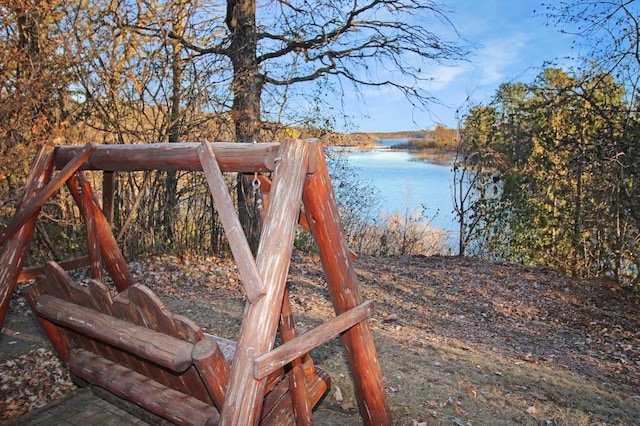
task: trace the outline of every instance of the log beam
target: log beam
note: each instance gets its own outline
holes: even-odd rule
[[[212,406],[175,390],[169,388],[147,377],[85,350],[73,350],[70,356],[69,369],[75,374],[90,382],[106,389],[120,397],[134,402],[178,425],[218,425],[219,412]]]
[[[326,342],[365,320],[371,316],[373,312],[373,301],[369,300],[324,323],[302,335],[298,336],[267,353],[256,358],[254,365],[254,375],[257,379],[261,379],[295,359]]]
[[[148,170],[171,171],[183,170],[190,171],[203,170],[196,150],[202,144],[186,142],[184,143],[168,143],[121,145],[95,145],[95,151],[91,156],[82,166],[82,170],[129,171]],[[230,143],[220,142],[210,144],[214,151],[220,167],[223,172],[237,172],[248,173],[273,171],[277,160],[280,143]],[[78,153],[81,147],[75,146],[61,146],[56,148],[55,155],[55,168],[62,168]]]
[[[221,221],[244,285],[248,300],[252,303],[266,293],[248,242],[237,214],[232,200],[220,169],[214,152],[210,144],[202,143],[197,149],[197,153],[200,159],[214,203]]]
[[[191,364],[191,355],[193,348],[193,344],[179,339],[96,311],[49,295],[42,295],[37,298],[35,308],[37,313],[51,322],[65,327],[90,337],[121,348],[138,356],[165,367],[175,372],[184,372]]]

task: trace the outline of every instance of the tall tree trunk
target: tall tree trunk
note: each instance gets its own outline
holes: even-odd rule
[[[466,219],[465,215],[467,210],[464,201],[465,197],[463,196],[464,184],[463,179],[464,171],[462,177],[460,177],[459,181],[453,183],[458,185],[458,194],[460,194],[458,209],[459,215],[458,219],[459,229],[459,245],[458,256],[462,257],[465,256],[466,248]]]
[[[233,104],[232,117],[235,124],[236,140],[240,142],[257,142],[260,138],[261,116],[261,94],[265,78],[260,73],[257,58],[256,11],[255,0],[228,0],[226,22],[231,34],[231,41],[227,53],[232,63],[234,72],[233,82]],[[255,195],[251,184],[242,174],[238,175],[237,189],[239,217],[253,252],[256,253],[259,239],[260,227],[259,215],[256,210]]]
[[[178,143],[181,135],[181,92],[182,70],[181,56],[182,52],[182,46],[178,41],[172,40],[172,53],[171,60],[172,82],[172,92],[170,110],[170,120],[168,134],[168,143]],[[166,204],[164,207],[163,223],[165,242],[175,246],[175,222],[178,215],[177,184],[177,176],[175,171],[168,171],[166,177]],[[178,1],[174,3],[174,10],[172,26],[172,31],[177,34],[183,34],[184,30],[185,8],[183,1]]]
[[[251,142],[258,141],[261,120],[260,116],[261,96],[264,79],[260,73],[257,58],[256,9],[255,0],[228,0],[226,22],[231,34],[231,42],[227,52],[232,63],[234,72],[233,81],[233,89],[234,95],[232,116],[234,120],[236,131],[236,139],[241,142]]]

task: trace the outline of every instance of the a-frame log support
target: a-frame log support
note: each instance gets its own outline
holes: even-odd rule
[[[294,415],[300,424],[310,424],[312,420],[305,390],[295,390],[303,377],[295,371],[313,368],[307,354],[310,349],[340,334],[344,343],[363,423],[367,425],[389,425],[391,421],[381,370],[367,319],[372,313],[372,303],[363,300],[354,270],[353,254],[346,245],[321,143],[289,139],[279,144],[197,143],[95,146],[90,144],[84,147],[68,146],[42,148],[35,162],[19,209],[14,220],[0,235],[3,242],[0,264],[0,324],[22,267],[39,208],[53,193],[52,189],[66,183],[79,206],[91,235],[88,246],[90,256],[68,264],[91,266],[94,278],[101,278],[103,261],[120,292],[132,284],[132,279],[117,246],[110,227],[115,172],[143,170],[204,170],[217,209],[220,213],[248,298],[234,361],[231,367],[227,389],[220,389],[218,400],[224,398],[220,415],[221,425],[252,425],[261,422],[261,411],[270,372],[289,363],[294,370],[289,379]],[[305,334],[296,336],[286,293],[286,284],[297,223],[309,229],[316,240],[335,312],[336,318]],[[222,179],[222,172],[251,173],[273,173],[273,182],[257,175],[268,193],[260,242],[256,258],[252,257],[245,236],[239,233],[237,217]],[[81,170],[101,170],[105,172],[103,209],[99,205]],[[274,350],[279,322],[283,344]],[[49,184],[53,167],[62,170]],[[30,278],[35,272],[27,272],[22,275]]]
[[[318,247],[320,259],[324,269],[335,312],[339,315],[362,304],[363,300],[358,284],[350,251],[346,243],[323,151],[321,144],[314,144],[313,148],[317,162],[315,173],[309,175],[306,180],[303,198],[307,220]],[[383,379],[375,348],[371,331],[367,322],[363,321],[346,331],[342,336],[350,368],[352,373],[356,396],[363,422],[368,425],[383,425],[391,423],[390,413],[386,396]]]
[[[256,424],[259,418],[261,401],[266,383],[264,379],[259,380],[254,378],[253,369],[255,358],[270,351],[273,347],[284,293],[300,206],[301,196],[308,163],[308,144],[285,139],[282,144],[279,155],[280,159],[274,171],[274,177],[256,259],[258,270],[265,285],[265,295],[246,306],[235,359],[231,372],[229,386],[222,412],[221,425],[247,425]]]
[[[4,321],[7,310],[28,252],[31,239],[37,219],[37,212],[25,223],[1,246],[0,263],[0,329]],[[49,181],[53,168],[53,148],[48,146],[41,146],[37,153],[27,180],[24,192],[17,210],[17,214],[23,206],[32,202],[37,196],[43,186]]]
[[[0,234],[0,294],[0,329],[3,324],[11,297],[14,291],[28,251],[39,211],[44,204],[72,175],[89,157],[95,149],[95,145],[88,143],[76,153],[55,177],[51,179],[53,169],[54,151],[51,147],[43,146],[39,149],[26,182],[26,186],[13,220]]]

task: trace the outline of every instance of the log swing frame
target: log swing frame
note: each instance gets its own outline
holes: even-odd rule
[[[114,193],[114,173],[144,170],[203,170],[230,245],[247,298],[239,339],[228,375],[228,383],[215,420],[224,425],[256,424],[260,422],[270,376],[289,364],[288,382],[294,420],[299,424],[311,424],[313,403],[307,396],[303,372],[308,366],[308,351],[341,334],[353,380],[356,398],[364,425],[390,425],[391,419],[382,374],[367,318],[372,314],[372,302],[363,300],[354,269],[352,255],[346,244],[321,142],[287,139],[279,143],[193,143],[129,145],[41,146],[38,150],[13,220],[0,234],[0,326],[4,321],[9,302],[18,282],[33,279],[45,272],[50,280],[65,282],[65,278],[52,278],[54,266],[22,270],[40,208],[65,183],[81,211],[87,231],[88,257],[60,263],[60,270],[89,266],[92,279],[102,282],[104,265],[119,292],[130,291],[134,283],[111,230]],[[310,231],[316,242],[336,317],[298,337],[293,326],[286,284],[296,227],[299,223]],[[224,172],[254,174],[266,196],[262,231],[256,257],[252,254],[222,176]],[[104,171],[102,208],[98,202],[82,170]],[[279,323],[282,345],[273,348]],[[30,301],[35,308],[42,305],[35,292]],[[42,324],[52,328],[51,319],[39,319]],[[272,173],[273,180],[269,181],[262,173]]]

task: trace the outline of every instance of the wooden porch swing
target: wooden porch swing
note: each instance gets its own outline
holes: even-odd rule
[[[177,424],[215,424],[230,425],[312,423],[311,410],[329,386],[330,378],[313,364],[307,352],[338,335],[342,336],[364,425],[383,425],[391,423],[382,375],[367,319],[372,314],[372,302],[363,300],[356,278],[350,251],[346,246],[321,143],[288,139],[279,144],[201,143],[130,145],[42,146],[38,151],[14,219],[0,235],[0,326],[3,322],[17,282],[37,278],[36,283],[26,296],[58,354],[74,374]],[[134,283],[111,230],[110,221],[113,209],[114,173],[140,170],[203,170],[227,236],[248,299],[238,343],[207,335],[189,319],[169,313],[150,289]],[[317,243],[336,317],[302,335],[296,336],[286,284],[295,230],[298,223],[309,229]],[[87,229],[88,257],[22,270],[40,208],[65,182],[80,209]],[[253,257],[223,179],[223,171],[253,174],[265,193],[263,225],[257,256]],[[104,171],[102,208],[98,203],[82,170]],[[89,265],[92,279],[86,287],[74,283],[64,271]],[[104,283],[103,262],[119,293],[114,299]],[[273,348],[279,325],[282,344]],[[262,173],[273,173],[272,183]]]

